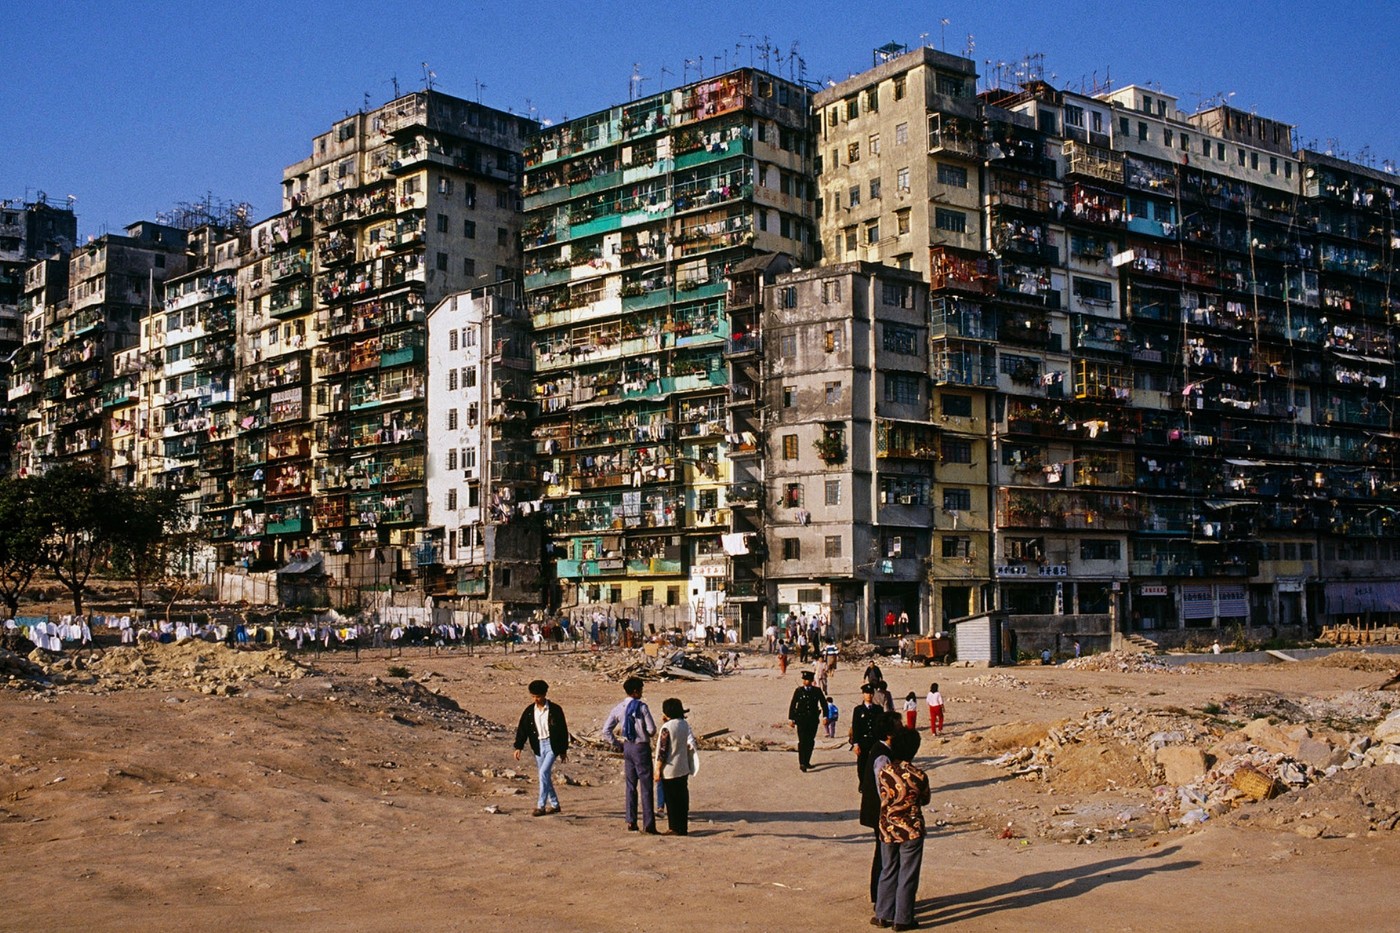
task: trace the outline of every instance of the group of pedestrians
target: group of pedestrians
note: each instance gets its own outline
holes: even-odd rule
[[[625,829],[652,835],[688,835],[689,778],[699,772],[698,744],[686,718],[688,711],[678,697],[663,700],[661,724],[657,724],[647,703],[643,700],[644,680],[632,676],[623,682],[624,698],[609,712],[602,730],[602,739],[623,756]],[[514,755],[518,761],[527,743],[535,757],[540,784],[534,816],[545,816],[562,812],[552,777],[555,763],[566,759],[570,736],[562,707],[548,700],[548,683],[536,679],[527,686],[532,701],[521,714],[514,740]],[[664,810],[668,829],[658,830],[656,823],[657,810]]]
[[[931,802],[928,775],[913,762],[921,743],[915,692],[907,695],[902,716],[896,710],[879,666],[872,661],[865,671],[861,702],[852,709],[847,741],[855,754],[861,825],[871,828],[875,835],[870,874],[871,925],[912,931],[926,830],[922,808]],[[608,713],[602,728],[603,741],[622,754],[626,831],[657,835],[688,835],[690,778],[699,771],[698,747],[681,699],[671,697],[662,702],[659,725],[643,697],[645,681],[631,676],[622,683],[624,698]],[[548,699],[548,683],[538,679],[529,684],[531,703],[522,711],[514,741],[517,761],[528,743],[540,774],[535,817],[562,812],[552,776],[555,762],[566,760],[570,739],[563,709]],[[799,770],[812,771],[812,757],[819,728],[825,723],[827,737],[835,737],[840,713],[834,700],[817,683],[818,671],[806,670],[789,703],[788,719],[796,731]],[[943,699],[938,683],[931,684],[927,697],[930,735],[943,733]],[[664,809],[668,829],[657,828],[657,816]]]

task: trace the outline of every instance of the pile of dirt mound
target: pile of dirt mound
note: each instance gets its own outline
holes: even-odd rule
[[[990,762],[1028,779],[1047,782],[1057,790],[1088,792],[1107,790],[1147,793],[1166,768],[1159,759],[1159,750],[1169,746],[1194,745],[1214,737],[1209,726],[1182,714],[1130,709],[1094,709],[1077,720],[1066,720],[1047,730],[1039,742],[1008,752]]]
[[[1393,673],[1400,672],[1400,655],[1392,654],[1374,654],[1363,651],[1339,651],[1299,663],[1321,667],[1382,673]]]
[[[1400,712],[1393,713],[1373,729],[1370,724],[1392,706],[1387,695],[1373,691],[1352,691],[1328,697],[1231,696],[1221,704],[1221,712],[1248,720],[1233,731],[1220,720],[1203,721],[1182,711],[1145,711],[1137,709],[1098,709],[1048,728],[1039,738],[1029,729],[1009,730],[1006,736],[989,736],[984,748],[990,752],[1007,746],[991,739],[1028,740],[988,762],[1024,779],[1046,783],[1056,792],[1088,793],[1111,790],[1129,797],[1149,795],[1162,824],[1192,825],[1229,814],[1239,808],[1308,790],[1355,771],[1400,764]],[[1371,807],[1365,825],[1393,828],[1392,809]],[[1385,785],[1389,778],[1363,778],[1360,783]],[[1357,781],[1345,777],[1341,796]]]
[[[1355,768],[1301,790],[1231,814],[1227,819],[1236,825],[1289,830],[1310,838],[1322,836],[1347,837],[1400,830],[1400,767]]]
[[[274,649],[240,650],[220,644],[193,640],[175,644],[150,644],[93,651],[56,654],[35,650],[29,660],[42,666],[55,689],[64,692],[107,692],[125,689],[187,689],[206,694],[224,695],[238,692],[243,686],[254,682],[290,680],[304,676],[307,671],[284,651]]]
[[[1379,719],[1395,706],[1396,700],[1394,694],[1375,690],[1352,690],[1326,697],[1303,696],[1288,698],[1272,694],[1226,695],[1218,704],[1222,715],[1241,720],[1268,718],[1288,723],[1326,723],[1344,726],[1354,730],[1362,725]]]

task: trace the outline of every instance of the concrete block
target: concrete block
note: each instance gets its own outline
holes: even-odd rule
[[[1192,746],[1174,745],[1158,749],[1156,753],[1156,761],[1164,770],[1166,783],[1176,786],[1187,785],[1199,780],[1207,771],[1207,764],[1204,752]]]

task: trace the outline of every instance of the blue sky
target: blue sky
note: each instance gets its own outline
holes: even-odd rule
[[[0,198],[75,197],[81,235],[97,235],[203,196],[252,202],[257,219],[277,211],[281,169],[310,153],[310,139],[348,111],[390,100],[395,78],[402,93],[423,87],[425,61],[439,90],[551,121],[584,114],[627,99],[635,65],[643,94],[741,64],[767,65],[776,73],[797,75],[794,42],[808,81],[842,78],[870,67],[873,48],[894,41],[912,47],[925,43],[962,54],[971,40],[981,74],[1040,53],[1045,76],[1057,85],[1093,80],[1158,85],[1186,109],[1225,95],[1238,107],[1298,125],[1299,139],[1352,156],[1400,161],[1400,98],[1390,66],[1400,29],[1400,3],[1389,2],[1119,2],[822,2],[537,2],[483,3],[464,0],[352,0],[178,4],[140,0],[47,0],[10,3],[3,17],[7,61],[0,77],[0,121],[8,136],[0,152]]]

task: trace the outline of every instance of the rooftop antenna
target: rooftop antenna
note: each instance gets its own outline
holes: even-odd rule
[[[363,93],[363,98],[362,113],[367,112],[370,108],[370,93],[367,91]]]
[[[433,91],[433,82],[436,77],[436,73],[429,69],[429,65],[427,61],[423,61],[421,65],[423,72],[425,90],[429,91]]]
[[[750,67],[753,67],[754,63],[754,46],[752,41],[755,37],[751,34],[741,34],[739,38],[750,40],[748,46],[750,54]],[[736,43],[736,57],[737,55],[737,51],[740,47],[740,45]]]
[[[399,83],[396,75],[392,75],[387,83],[391,84],[393,92],[393,99],[398,99],[401,95]]]
[[[769,43],[769,37],[766,33],[763,37],[763,42],[761,47],[764,65],[764,70],[771,72],[770,59],[770,53],[775,49]]]
[[[636,100],[640,95],[641,84],[648,79],[640,74],[640,63],[634,63],[633,70],[629,80],[629,100]]]
[[[950,20],[947,18],[940,18],[940,46],[942,51],[946,52],[946,29],[950,24]]]
[[[487,85],[478,79],[474,79],[476,93],[477,103],[481,103],[481,91],[487,87]]]
[[[660,69],[662,87],[666,87],[666,77],[669,76],[674,79],[674,73],[670,69],[663,65],[662,65]]]
[[[966,43],[963,52],[963,57],[971,59],[976,48],[976,46],[974,34],[970,33],[966,35]]]

